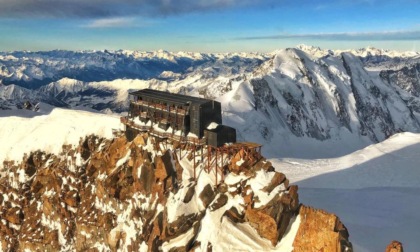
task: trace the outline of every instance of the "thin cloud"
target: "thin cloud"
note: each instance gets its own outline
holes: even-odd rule
[[[111,18],[97,19],[90,22],[86,24],[81,26],[81,27],[86,28],[108,28],[127,27],[140,27],[149,26],[149,23],[141,22],[140,22],[134,18],[124,18],[120,17],[122,18]]]
[[[115,17],[135,16],[135,15],[147,17],[179,15],[196,12],[204,12],[228,9],[236,9],[245,7],[268,8],[284,8],[304,6],[311,6],[316,9],[323,9],[336,6],[360,5],[361,6],[370,5],[372,6],[380,4],[392,3],[396,0],[337,0],[333,1],[327,0],[297,0],[293,1],[285,0],[0,0],[0,18],[78,18],[97,19]],[[418,4],[420,0],[400,0],[402,4]]]
[[[240,37],[234,39],[236,40],[271,40],[294,39],[304,39],[321,40],[344,41],[392,41],[415,40],[420,40],[420,30],[415,30],[413,31],[396,31],[374,32],[365,32],[343,33],[325,33],[291,34],[284,34],[264,36],[258,36]]]
[[[0,0],[0,17],[40,18],[69,18],[73,17],[92,18],[101,18],[127,16],[133,15],[152,16],[158,15],[163,16],[170,15],[174,15],[186,13],[240,7],[248,5],[259,5],[266,2],[274,2],[274,0],[259,0],[255,1],[249,0]]]

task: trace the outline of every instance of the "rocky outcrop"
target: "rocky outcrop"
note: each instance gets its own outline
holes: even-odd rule
[[[0,179],[0,246],[3,251],[66,251],[70,250],[115,251],[165,251],[218,250],[227,248],[231,245],[207,237],[207,229],[211,230],[223,224],[233,226],[239,230],[245,225],[255,230],[266,249],[273,248],[289,234],[291,225],[300,217],[301,222],[294,244],[295,251],[312,251],[308,248],[327,251],[350,251],[351,247],[346,229],[336,216],[299,205],[298,186],[291,185],[284,174],[275,171],[271,164],[255,151],[243,149],[225,156],[225,161],[219,166],[218,177],[224,175],[225,181],[214,185],[214,167],[204,167],[198,149],[196,155],[190,155],[195,149],[179,143],[164,142],[143,133],[130,142],[123,136],[108,140],[93,136],[82,138],[78,147],[63,146],[63,151],[58,155],[37,151],[25,156],[21,163],[7,162],[9,175]],[[193,156],[198,158],[197,177],[194,181],[192,161]]]
[[[328,213],[322,210],[319,210],[304,206],[300,206],[299,214],[301,217],[301,223],[293,244],[295,252],[325,251],[351,251],[352,246],[348,239],[349,235],[346,228],[341,222],[338,217],[333,214]]]
[[[401,242],[397,241],[395,241],[395,240],[391,242],[386,248],[385,252],[403,252],[404,250],[403,251],[403,246]]]

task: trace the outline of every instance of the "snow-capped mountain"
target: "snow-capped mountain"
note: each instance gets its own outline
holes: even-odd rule
[[[160,76],[164,71],[178,74],[183,74],[191,72],[201,72],[205,75],[212,76],[223,74],[234,74],[250,70],[267,58],[261,54],[210,54],[178,52],[172,53],[161,50],[156,52],[142,52],[121,50],[117,51],[84,51],[78,52],[57,50],[45,52],[20,52],[0,53],[0,79],[7,84],[12,83],[33,89],[66,77],[86,82],[99,81],[108,81],[116,79],[150,79],[154,78],[171,79],[168,75]]]
[[[150,88],[216,99],[222,102],[224,122],[237,128],[240,139],[261,142],[272,147],[281,141],[285,147],[279,151],[288,155],[298,151],[300,138],[306,138],[327,143],[326,155],[338,155],[335,145],[343,142],[352,142],[351,146],[363,147],[373,142],[379,142],[396,133],[405,131],[420,132],[419,68],[420,62],[419,53],[411,52],[402,53],[371,48],[342,51],[324,50],[320,48],[301,45],[295,48],[281,50],[268,54],[228,54],[172,53],[164,51],[150,52],[115,51],[79,52],[58,51],[34,53],[26,52],[2,53],[3,84],[14,80],[32,87],[32,91],[25,89],[14,96],[4,89],[0,90],[0,102],[5,109],[15,102],[23,102],[28,99],[66,107],[120,113],[127,110],[128,91],[137,89]],[[36,89],[38,81],[48,83]],[[37,71],[23,71],[36,66]],[[58,79],[51,83],[51,77]],[[34,72],[43,72],[34,76]]]
[[[420,128],[420,118],[415,106],[418,99],[415,93],[406,92],[417,86],[420,80],[413,69],[409,74],[404,74],[404,68],[400,70],[392,70],[394,81],[390,81],[385,77],[389,70],[375,71],[365,66],[363,60],[350,52],[321,53],[319,49],[304,50],[296,49],[289,49],[277,51],[274,56],[259,67],[251,74],[246,75],[246,80],[233,82],[232,89],[219,99],[223,102],[227,122],[238,129],[243,135],[255,141],[265,139],[265,144],[284,142],[284,148],[280,152],[292,154],[298,150],[300,143],[293,148],[296,137],[305,137],[330,142],[340,139],[338,142],[352,141],[356,138],[368,142],[379,142],[398,132],[404,131],[419,132]],[[253,132],[259,132],[261,135],[253,137]],[[333,152],[339,150],[332,148]]]

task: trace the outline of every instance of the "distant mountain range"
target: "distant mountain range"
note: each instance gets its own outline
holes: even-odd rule
[[[41,101],[58,107],[78,108],[119,113],[127,110],[128,91],[143,88],[150,88],[216,99],[222,102],[224,122],[238,129],[239,137],[267,144],[287,141],[291,138],[305,138],[322,141],[328,140],[357,138],[366,143],[379,142],[396,133],[405,131],[420,132],[420,54],[416,52],[397,52],[371,48],[343,51],[324,50],[316,47],[301,45],[295,48],[290,48],[266,54],[250,53],[220,54],[189,53],[181,52],[94,51],[78,52],[65,51],[0,53],[0,109],[13,109],[27,101],[35,103]]]
[[[101,81],[108,81],[116,79],[154,79],[166,80],[181,75],[199,71],[208,76],[213,76],[223,74],[235,74],[244,71],[251,71],[253,67],[262,63],[268,58],[261,54],[210,54],[178,52],[180,53],[172,53],[161,50],[156,52],[118,51],[106,51],[86,51],[76,52],[70,51],[22,52],[0,53],[0,76],[4,84],[15,84],[32,89],[66,78],[76,79],[84,82]]]

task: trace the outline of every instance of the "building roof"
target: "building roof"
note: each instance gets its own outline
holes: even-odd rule
[[[226,125],[218,124],[213,122],[205,129],[208,131],[215,132],[219,132],[226,129],[232,129],[236,131],[236,129],[232,127]]]
[[[156,99],[173,103],[182,104],[189,102],[196,104],[202,104],[210,102],[213,102],[213,100],[196,97],[178,94],[175,94],[167,92],[150,89],[141,89],[143,90],[133,91],[135,92],[130,92],[130,95],[152,98]]]

